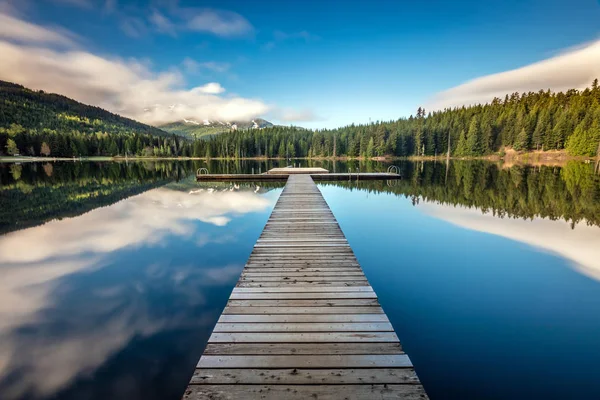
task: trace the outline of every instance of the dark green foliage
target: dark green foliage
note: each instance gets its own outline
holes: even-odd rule
[[[165,131],[122,117],[99,108],[85,105],[60,95],[33,91],[16,84],[0,81],[0,155],[13,155],[17,153],[24,156],[80,157],[93,156],[142,155],[159,156],[182,155],[184,151],[191,153],[191,143]]]
[[[439,155],[447,152],[449,140],[452,156],[479,156],[501,151],[503,146],[512,147],[518,150],[562,150],[580,122],[586,121],[586,128],[600,121],[600,89],[597,85],[590,89],[582,91],[571,90],[565,93],[555,93],[548,91],[531,92],[522,94],[515,93],[502,99],[495,98],[488,104],[437,111],[426,115],[424,110],[420,107],[416,117],[403,118],[396,121],[380,122],[364,125],[352,125],[330,130],[306,130],[294,127],[274,127],[258,130],[241,130],[213,137],[197,146],[194,154],[203,157],[209,148],[211,154],[228,157],[285,156],[279,149],[294,146],[296,157],[328,157],[333,155],[333,147],[336,142],[336,155],[355,157],[388,156]],[[582,136],[587,148],[597,148],[593,134]]]
[[[491,213],[498,217],[522,218],[526,219],[543,218],[568,221],[572,224],[583,222],[589,225],[600,226],[600,175],[594,171],[595,165],[572,161],[563,167],[547,166],[516,166],[509,168],[500,168],[495,164],[482,161],[451,161],[447,172],[445,163],[437,162],[405,162],[399,163],[402,179],[391,185],[384,181],[364,181],[359,184],[352,182],[321,183],[347,186],[375,192],[391,192],[411,198],[414,204],[424,201],[480,209],[485,213]]]

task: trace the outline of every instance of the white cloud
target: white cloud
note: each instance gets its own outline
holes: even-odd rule
[[[188,20],[187,27],[194,31],[211,33],[218,36],[225,37],[234,37],[247,36],[253,34],[254,29],[250,22],[241,15],[231,11],[210,9],[200,10],[192,17]]]
[[[550,89],[556,91],[563,91],[574,88],[581,89],[588,87],[594,78],[600,78],[600,39],[566,51],[551,58],[516,69],[486,76],[475,79],[458,86],[437,94],[425,107],[429,109],[441,109],[450,107],[490,102],[495,97],[503,98],[507,94]]]
[[[193,91],[197,91],[201,93],[210,94],[219,94],[224,92],[225,90],[220,84],[215,82],[211,82],[202,86],[192,89]]]
[[[6,39],[19,42],[23,42],[43,44],[51,44],[65,46],[71,46],[75,45],[75,35],[71,33],[57,29],[51,29],[30,23],[10,15],[6,14],[0,14],[0,39]]]
[[[98,106],[127,117],[147,123],[156,125],[186,118],[217,120],[248,120],[265,114],[270,108],[262,101],[234,96],[222,97],[218,95],[224,92],[224,88],[215,82],[191,89],[186,89],[184,80],[177,68],[162,72],[153,72],[145,62],[96,55],[88,52],[72,49],[59,50],[39,46],[43,44],[72,44],[68,36],[4,15],[0,15],[2,38],[11,40],[0,40],[0,52],[2,59],[0,66],[0,79],[18,83],[33,89],[59,93],[84,103]]]

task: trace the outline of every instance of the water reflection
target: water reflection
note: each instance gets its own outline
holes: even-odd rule
[[[391,187],[384,182],[322,184],[322,190],[413,363],[431,399],[593,399],[600,398],[597,360],[600,355],[600,281],[598,272],[600,228],[595,221],[599,204],[591,201],[598,192],[597,177],[589,174],[585,164],[563,169],[527,168],[501,170],[485,166],[484,171],[494,173],[498,182],[488,180],[482,172],[466,173],[477,179],[465,185],[465,175],[449,170],[451,180],[445,185],[435,170],[439,165],[425,165],[407,179]],[[585,172],[573,180],[573,171]]]
[[[459,207],[452,208],[438,204],[424,203],[418,206],[424,213],[465,228],[504,237],[530,245],[549,253],[557,255],[571,261],[571,265],[579,271],[600,281],[600,228],[582,222],[571,225],[564,222],[545,219],[524,220],[514,219],[509,220],[497,218],[490,214],[483,214],[478,210]]]
[[[4,399],[61,397],[66,398],[178,398],[210,332],[277,197],[277,191],[255,193],[256,187],[200,188],[192,179],[149,191],[104,208],[98,208],[75,218],[51,221],[41,226],[12,232],[0,237],[0,397]]]
[[[209,165],[210,172],[263,172],[270,167],[291,164],[284,160],[273,162],[96,163],[0,164],[0,271],[0,399],[179,399],[214,325],[278,195],[280,185],[197,184],[192,177],[198,167]],[[433,398],[589,398],[596,398],[597,358],[600,354],[599,289],[600,179],[592,164],[570,163],[563,167],[500,166],[485,162],[398,162],[403,180],[386,182],[339,182],[322,184],[324,193]],[[385,163],[301,162],[296,164],[320,166],[339,172],[387,170]],[[505,382],[528,382],[526,386]],[[555,366],[569,365],[568,371]]]

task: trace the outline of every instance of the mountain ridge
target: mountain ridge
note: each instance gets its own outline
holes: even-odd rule
[[[190,139],[197,139],[209,136],[216,135],[233,131],[240,129],[261,129],[276,126],[263,118],[256,118],[249,121],[235,121],[203,120],[199,121],[192,118],[185,118],[182,120],[160,125],[159,128],[168,132]]]

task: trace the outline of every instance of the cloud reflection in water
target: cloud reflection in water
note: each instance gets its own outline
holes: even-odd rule
[[[549,253],[556,254],[570,261],[573,268],[594,279],[600,280],[600,229],[595,226],[589,226],[584,222],[576,223],[574,230],[569,223],[561,220],[554,221],[547,219],[537,218],[533,220],[510,218],[503,219],[491,214],[483,214],[481,210],[462,207],[450,207],[432,203],[422,203],[418,207],[427,214],[465,228],[504,237],[530,245]]]
[[[97,209],[76,218],[53,221],[42,226],[9,233],[0,239],[0,398],[41,398],[65,389],[77,378],[87,377],[132,342],[172,329],[210,329],[222,306],[219,302],[211,303],[209,296],[226,299],[246,260],[225,249],[243,233],[244,226],[235,226],[238,219],[249,213],[266,213],[274,203],[274,197],[239,191],[190,193],[160,188],[133,197],[109,207]],[[202,256],[224,251],[223,263],[208,264]],[[227,287],[223,293],[215,293],[217,287]],[[194,248],[186,255],[185,248]]]

